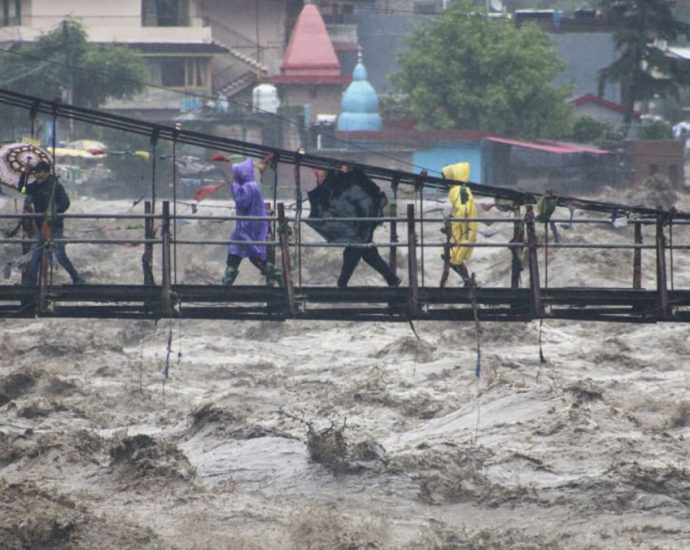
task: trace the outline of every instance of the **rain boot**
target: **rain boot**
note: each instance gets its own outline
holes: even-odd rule
[[[469,271],[464,263],[457,265],[451,265],[451,268],[462,278],[465,288],[470,288],[473,284]]]
[[[222,282],[223,286],[232,286],[236,279],[239,273],[239,270],[228,265],[225,270]]]
[[[390,276],[386,278],[386,280],[387,284],[391,287],[396,287],[400,286],[401,282],[402,282],[400,278],[393,274],[390,275]]]
[[[265,271],[265,275],[267,280],[267,284],[271,286],[275,283],[280,287],[284,286],[282,271],[270,262],[266,264]]]

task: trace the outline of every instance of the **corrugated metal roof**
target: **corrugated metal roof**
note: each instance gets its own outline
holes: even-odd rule
[[[597,97],[592,94],[585,94],[578,97],[572,98],[569,102],[574,105],[581,105],[587,103],[592,103],[616,112],[621,113],[625,113],[625,107],[618,103],[612,102],[602,98]],[[637,111],[633,111],[633,117],[638,119],[641,117],[641,113]]]
[[[495,137],[486,137],[487,141],[502,143],[509,145],[534,149],[555,154],[580,154],[584,153],[602,155],[611,153],[606,150],[593,147],[561,142],[531,142]]]

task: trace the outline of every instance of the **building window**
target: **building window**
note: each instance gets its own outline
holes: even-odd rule
[[[166,27],[189,26],[189,0],[142,0],[142,26]]]
[[[17,26],[21,25],[21,0],[2,0],[2,26]]]
[[[186,82],[185,75],[185,61],[178,59],[168,59],[164,60],[161,60],[161,82],[163,86],[170,87],[184,87]]]
[[[209,76],[208,74],[209,66],[207,58],[195,58],[165,57],[157,60],[153,59],[149,61],[149,71],[153,82],[162,84],[162,86],[176,88],[209,88]]]

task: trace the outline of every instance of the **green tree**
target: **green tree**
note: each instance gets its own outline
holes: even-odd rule
[[[96,108],[110,98],[119,99],[131,97],[143,90],[147,77],[145,62],[134,51],[122,46],[90,43],[82,26],[76,20],[66,19],[54,30],[41,36],[36,42],[23,44],[11,52],[4,52],[0,57],[0,86],[50,100],[59,97],[79,106]]]
[[[672,128],[667,122],[657,120],[646,124],[641,127],[640,136],[641,139],[650,140],[668,140],[673,139]]]
[[[599,72],[599,87],[600,95],[606,82],[617,82],[621,84],[621,97],[625,108],[624,123],[628,128],[633,117],[635,103],[639,101],[647,101],[657,97],[673,97],[677,98],[681,87],[690,83],[690,63],[671,57],[658,44],[662,41],[669,43],[675,41],[682,35],[690,38],[690,25],[674,18],[672,9],[674,2],[667,0],[601,0],[600,7],[607,18],[617,29],[613,35],[616,48],[620,55],[618,59]]]
[[[405,95],[422,125],[429,128],[450,128],[459,127],[487,131],[502,135],[526,138],[557,137],[569,134],[574,120],[573,110],[566,100],[570,92],[569,86],[555,87],[549,85],[563,67],[549,36],[532,24],[517,28],[510,19],[489,19],[467,0],[460,0],[440,16],[416,29],[408,40],[408,48],[397,57],[402,70],[392,77],[396,91]]]
[[[610,134],[612,129],[608,124],[598,121],[588,116],[578,116],[575,122],[571,139],[578,143],[596,143],[604,137]]]

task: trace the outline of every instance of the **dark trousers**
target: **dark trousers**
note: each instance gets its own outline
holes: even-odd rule
[[[232,254],[228,254],[226,261],[226,265],[234,269],[238,269],[239,266],[244,257]],[[262,260],[251,256],[247,256],[251,263],[259,269],[262,275],[265,275],[266,271],[266,262]]]
[[[376,248],[367,248],[345,247],[343,253],[343,261],[340,275],[337,283],[338,287],[346,287],[358,263],[362,259],[375,270],[382,275],[389,285],[395,284],[399,284],[399,280],[388,265],[383,259]]]
[[[75,283],[79,278],[79,274],[68,257],[66,252],[64,243],[53,243],[53,247],[52,251],[60,265],[66,270]],[[43,246],[47,243],[41,238],[39,230],[39,240],[33,246],[33,252],[29,267],[29,273],[34,282],[38,280],[38,273],[41,259],[43,252]],[[52,229],[52,237],[55,239],[63,239],[63,227],[56,227]]]

